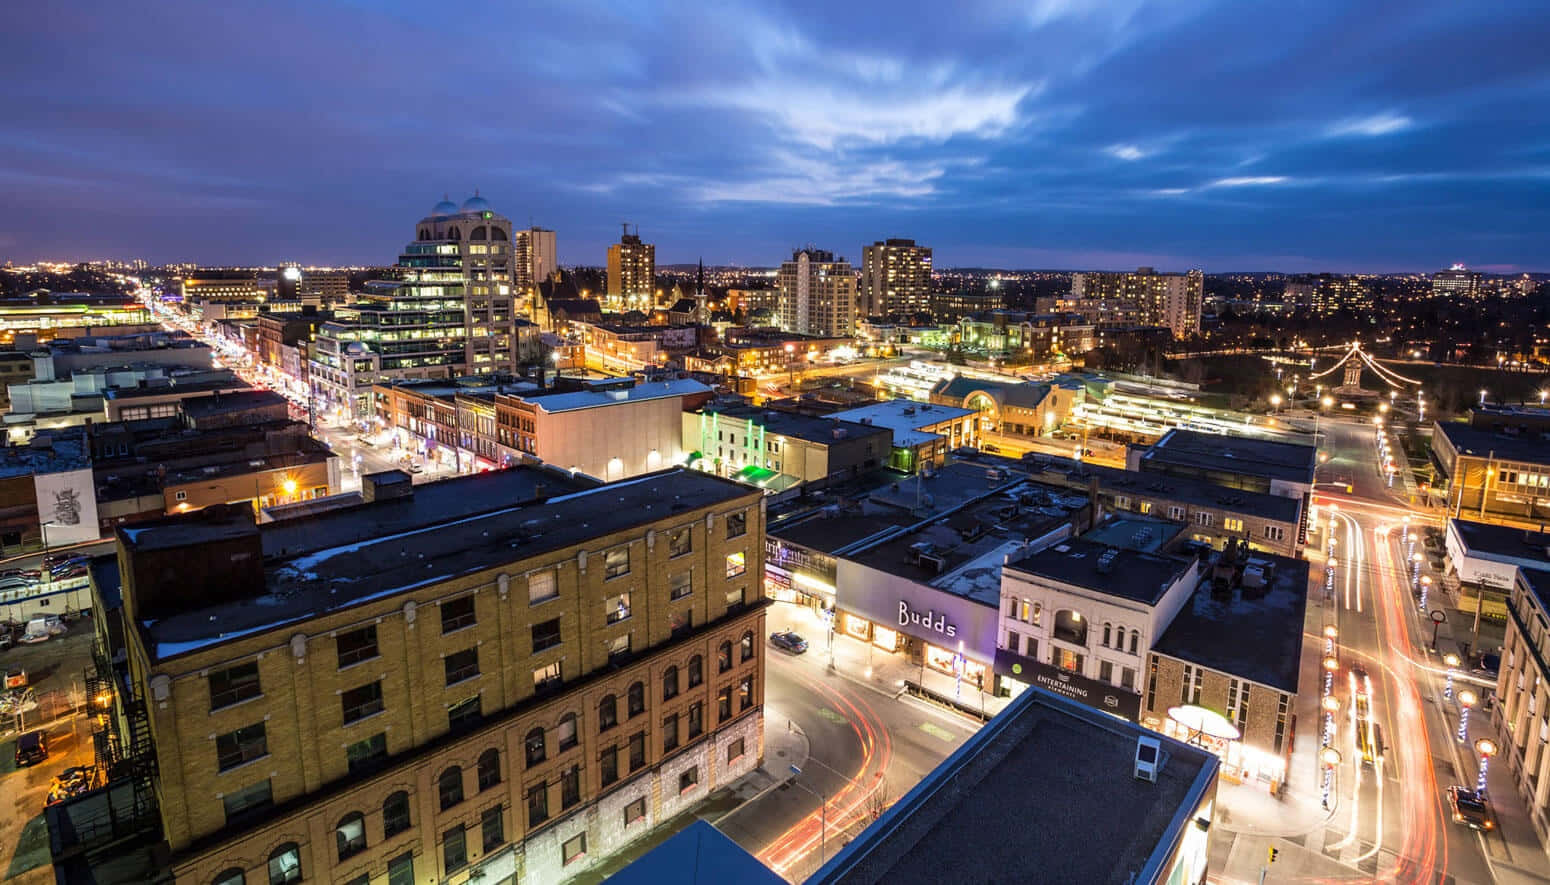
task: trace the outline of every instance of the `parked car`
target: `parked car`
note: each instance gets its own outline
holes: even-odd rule
[[[788,630],[770,634],[770,642],[777,647],[794,654],[803,654],[808,648],[808,644],[804,638],[792,631]]]
[[[11,569],[0,570],[0,578],[18,577],[35,579],[40,576],[39,571],[34,569],[25,569],[13,568]]]
[[[43,561],[44,567],[53,568],[72,563],[78,562],[83,563],[87,561],[88,557],[82,554],[72,553],[61,553],[46,556]]]
[[[1495,818],[1488,801],[1483,793],[1455,785],[1448,788],[1447,792],[1449,804],[1454,822],[1466,824],[1473,829],[1482,830],[1492,830],[1495,826]]]
[[[15,576],[0,578],[0,591],[22,590],[29,589],[37,585],[37,580],[29,578]]]
[[[40,731],[33,731],[22,735],[17,739],[15,754],[15,763],[18,768],[33,765],[48,759],[48,752],[46,734]]]

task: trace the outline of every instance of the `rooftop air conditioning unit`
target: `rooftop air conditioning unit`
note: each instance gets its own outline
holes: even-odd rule
[[[1162,766],[1161,746],[1158,740],[1148,737],[1138,737],[1135,760],[1134,775],[1136,779],[1156,783],[1159,772]]]

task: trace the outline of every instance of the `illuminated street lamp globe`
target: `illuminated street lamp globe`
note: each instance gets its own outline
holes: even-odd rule
[[[1417,533],[1410,532],[1407,537],[1407,540],[1411,543],[1415,543],[1418,539]]]
[[[1460,662],[1460,659],[1458,655],[1454,653],[1450,653],[1444,656],[1444,662],[1449,668],[1457,667]]]
[[[1324,628],[1323,633],[1324,636],[1329,639],[1334,639],[1338,637],[1338,628],[1334,625],[1329,625]]]
[[[1494,741],[1488,738],[1480,738],[1475,743],[1475,750],[1482,756],[1488,758],[1495,755],[1498,749]]]
[[[1341,755],[1338,750],[1333,747],[1323,747],[1319,753],[1319,759],[1325,765],[1332,768],[1340,764],[1341,759]]]
[[[1328,561],[1329,566],[1332,568],[1337,568],[1339,565],[1339,561],[1337,558],[1331,557]]]
[[[1324,396],[1320,401],[1322,406],[1328,407],[1334,404],[1333,398],[1329,396]]]
[[[1334,656],[1324,657],[1323,662],[1324,669],[1332,672],[1339,669],[1339,662]]]
[[[1281,404],[1282,400],[1279,394],[1275,394],[1270,397],[1270,402],[1273,407],[1277,407]]]
[[[1338,711],[1340,704],[1339,699],[1331,695],[1323,698],[1321,704],[1324,710],[1330,713],[1334,713]]]
[[[1433,582],[1431,576],[1421,576],[1420,583],[1424,586],[1430,586]]]
[[[1333,512],[1338,512],[1340,508],[1337,503],[1331,503],[1329,506],[1329,510]]]
[[[1475,704],[1477,697],[1474,692],[1468,689],[1463,689],[1458,692],[1458,701],[1460,705],[1467,708],[1471,707]]]

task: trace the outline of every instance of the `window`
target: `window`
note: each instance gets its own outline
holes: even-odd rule
[[[383,697],[380,680],[345,691],[340,695],[343,723],[347,725],[383,711]]]
[[[751,631],[744,633],[740,642],[740,658],[742,662],[746,662],[750,660],[754,657],[755,651],[753,635]]]
[[[562,850],[563,865],[568,865],[583,858],[586,852],[586,833],[581,833],[563,842]]]
[[[676,600],[686,598],[692,594],[692,572],[687,570],[670,576],[670,600]]]
[[[294,843],[286,843],[271,853],[268,859],[268,873],[270,885],[289,885],[303,880],[298,846]]]
[[[447,706],[448,726],[450,731],[458,731],[470,728],[480,723],[483,719],[481,699],[480,695],[473,696],[452,703]]]
[[[260,696],[262,694],[257,661],[253,661],[213,672],[209,676],[210,707],[212,711]]]
[[[1130,654],[1138,654],[1139,631],[1132,631],[1130,636],[1129,651]]]
[[[689,706],[687,717],[687,740],[691,741],[699,737],[703,732],[704,728],[703,703],[696,701]]]
[[[691,529],[686,527],[673,532],[669,540],[669,557],[677,557],[692,552],[692,536]]]
[[[679,787],[680,793],[684,793],[698,786],[699,780],[698,766],[690,766],[681,773],[679,777]]]
[[[386,737],[385,732],[379,732],[371,737],[345,745],[347,769],[353,774],[369,771],[387,757]]]
[[[730,686],[721,689],[718,693],[718,723],[723,722],[731,718],[732,712],[732,702],[731,698],[732,690]]]
[[[438,782],[439,808],[444,811],[462,802],[464,798],[463,780],[461,768],[455,765],[446,769],[439,775]]]
[[[1183,670],[1183,676],[1181,688],[1181,704],[1198,704],[1201,692],[1201,684],[1203,677],[1203,669],[1186,663]]]
[[[1073,610],[1059,610],[1056,614],[1052,634],[1054,638],[1077,645],[1087,646],[1087,630],[1088,622],[1080,613]]]
[[[740,737],[728,743],[726,755],[728,764],[745,756],[745,742],[744,738]]]
[[[482,753],[477,762],[477,778],[478,790],[482,792],[500,784],[502,780],[500,765],[500,755],[498,749],[492,748]]]
[[[530,828],[536,827],[546,821],[549,817],[547,796],[547,784],[540,784],[528,790],[527,799],[529,824]]]
[[[1112,637],[1112,625],[1105,622],[1103,630],[1102,644],[1105,648],[1111,645]]]
[[[693,622],[693,613],[691,609],[686,608],[676,612],[670,612],[668,618],[670,634],[675,638],[682,636],[692,630]]]
[[[533,673],[535,692],[542,694],[557,689],[562,683],[561,665],[559,661],[535,669]]]
[[[561,644],[560,618],[556,618],[531,626],[531,633],[533,652],[537,653],[557,646]]]
[[[1100,661],[1099,666],[1099,680],[1106,683],[1112,683],[1113,669],[1113,664],[1108,661]]]
[[[265,724],[260,722],[255,724],[239,728],[231,732],[217,736],[216,743],[218,770],[225,771],[268,755]]]
[[[670,700],[679,693],[679,676],[677,666],[668,666],[663,673],[663,687],[662,696],[664,701]]]
[[[528,579],[528,587],[530,606],[558,597],[557,577],[555,571],[551,569],[530,575]]]
[[[627,709],[628,717],[632,718],[644,712],[645,708],[644,699],[644,684],[638,681],[631,684],[627,692]]]
[[[746,534],[747,515],[745,511],[729,514],[726,518],[726,537],[728,540],[736,538]]]
[[[409,851],[389,860],[387,869],[388,875],[387,885],[415,885],[413,862],[413,852]]]
[[[678,714],[670,714],[662,719],[662,740],[664,753],[670,752],[678,747]]]
[[[601,751],[599,755],[600,786],[606,787],[618,780],[618,747],[610,746]]]
[[[561,805],[562,811],[570,808],[580,802],[581,795],[580,782],[580,770],[578,766],[573,766],[562,774],[560,783],[561,787]]]
[[[733,667],[732,644],[728,641],[723,641],[718,648],[718,673],[724,673],[729,671]]]
[[[737,588],[732,590],[727,591],[725,595],[725,600],[729,611],[738,611],[742,609],[746,602],[746,588]]]
[[[455,599],[446,601],[441,604],[442,633],[446,634],[476,624],[474,594],[467,594]]]
[[[643,731],[632,734],[628,741],[629,769],[632,773],[645,765],[645,733]]]
[[[380,656],[375,624],[338,634],[336,638],[336,649],[339,669]]]
[[[703,657],[697,654],[691,657],[688,666],[688,687],[692,689],[702,684],[704,675]]]
[[[383,803],[384,838],[390,837],[407,830],[411,827],[411,814],[409,797],[406,791],[397,791],[389,796]]]
[[[607,624],[613,624],[629,618],[631,614],[631,597],[627,590],[605,600],[604,606]]]
[[[524,741],[526,765],[530,768],[544,761],[546,757],[545,733],[543,727],[535,727],[528,732]]]
[[[1134,690],[1136,682],[1136,672],[1133,668],[1125,667],[1121,669],[1121,685],[1128,690]]]
[[[1207,512],[1197,512],[1196,517],[1197,523],[1202,526],[1212,526],[1214,523],[1214,514]]]
[[[482,851],[487,854],[505,842],[503,806],[496,805],[483,812],[481,818]]]
[[[624,819],[624,824],[626,828],[635,823],[644,820],[646,813],[646,805],[645,798],[641,797],[626,805],[623,811]]]
[[[265,779],[257,783],[233,792],[225,793],[222,799],[226,818],[228,824],[240,821],[272,805],[272,792],[270,780]]]
[[[442,843],[445,873],[449,875],[461,869],[467,865],[467,854],[465,828],[460,824],[443,832]]]
[[[1282,527],[1268,525],[1264,527],[1264,536],[1267,540],[1278,541],[1284,540],[1284,531]]]
[[[557,729],[557,745],[558,751],[563,752],[576,746],[578,742],[577,733],[577,720],[575,714],[567,713],[561,717]]]
[[[726,576],[728,579],[740,576],[746,572],[745,552],[740,551],[726,555]]]
[[[342,861],[366,848],[366,841],[364,817],[357,811],[344,817],[338,824],[336,828],[336,836],[338,859]]]
[[[631,653],[631,637],[629,633],[625,633],[610,640],[605,640],[605,647],[611,664],[622,663]]]
[[[753,693],[753,679],[750,675],[743,678],[739,685],[739,707],[740,711],[745,711],[751,708],[754,702]]]
[[[1223,521],[1223,529],[1230,532],[1239,532],[1243,531],[1244,526],[1243,522],[1240,518],[1226,517]]]
[[[245,885],[246,880],[244,871],[239,868],[230,868],[217,875],[213,881],[212,885]]]
[[[1169,508],[1169,519],[1176,521],[1183,521],[1187,512],[1184,506],[1172,505]]]
[[[616,726],[618,722],[617,699],[615,695],[610,694],[605,696],[599,703],[598,713],[599,725],[599,732],[606,731]]]
[[[445,685],[449,686],[480,675],[477,646],[447,655],[443,660],[444,665]]]
[[[611,579],[627,575],[630,570],[630,551],[628,545],[624,545],[605,551],[605,579]]]

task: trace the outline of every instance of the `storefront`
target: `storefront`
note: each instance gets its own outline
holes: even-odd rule
[[[965,685],[992,692],[994,685],[995,638],[998,622],[997,600],[963,596],[842,558],[837,564],[838,608],[837,632],[863,642],[883,651],[907,655],[911,662],[941,674],[962,679]]]
[[[836,604],[836,565],[833,557],[799,546],[788,544],[775,537],[766,537],[765,594],[778,601],[798,603],[818,611],[832,611]]]
[[[1099,710],[1133,722],[1140,719],[1141,695],[1121,687],[1083,676],[1071,669],[1044,663],[1000,648],[995,654],[995,672],[1000,677],[999,686],[1010,696],[1015,697],[1029,686],[1036,686],[1072,699]],[[1081,663],[1079,659],[1071,663],[1079,667]]]
[[[1230,730],[1198,727],[1201,723],[1190,716],[1177,714],[1193,714],[1197,707],[1171,708],[1167,717],[1149,714],[1141,721],[1144,726],[1186,743],[1198,746],[1217,756],[1222,762],[1221,777],[1229,782],[1255,784],[1276,794],[1285,780],[1287,761],[1285,757],[1247,744],[1238,736],[1235,727]],[[1212,717],[1226,720],[1214,711],[1205,711]]]

